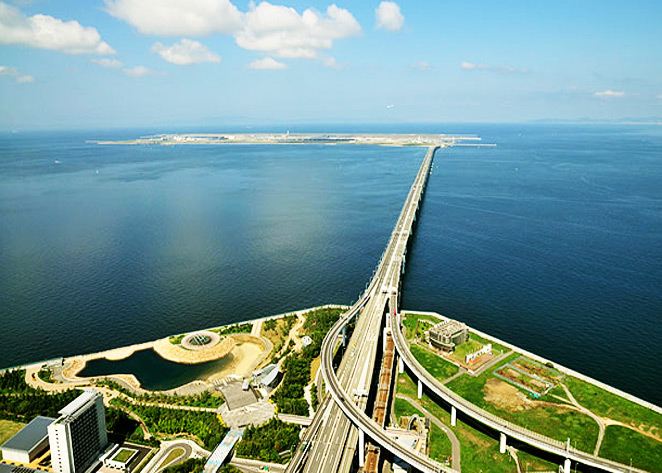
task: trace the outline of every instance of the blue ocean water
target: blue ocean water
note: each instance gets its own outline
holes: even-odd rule
[[[139,130],[123,131],[0,135],[0,342],[0,365],[6,366],[49,357],[88,352],[317,304],[352,302],[365,285],[384,246],[425,150],[340,146],[186,146],[174,147],[98,146],[85,140],[131,138],[143,133]],[[498,148],[451,148],[437,154],[404,280],[403,307],[438,311],[659,404],[662,298],[662,128],[637,126],[506,125],[392,127],[383,131],[477,133]]]

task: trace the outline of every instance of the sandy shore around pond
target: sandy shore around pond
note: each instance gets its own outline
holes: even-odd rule
[[[208,379],[211,382],[225,378],[231,375],[242,377],[248,377],[268,354],[271,350],[265,350],[264,344],[261,340],[254,337],[246,336],[259,341],[259,343],[255,343],[251,339],[237,344],[232,351],[232,360],[222,370],[211,375]]]
[[[178,363],[189,364],[196,364],[216,360],[226,356],[232,352],[237,342],[234,335],[230,335],[223,338],[216,344],[208,348],[204,348],[196,350],[189,350],[178,344],[176,345],[170,342],[168,338],[161,339],[154,342],[153,347],[154,351],[164,359]]]
[[[164,339],[138,346],[125,347],[92,355],[77,356],[68,358],[62,370],[63,384],[53,385],[61,388],[75,385],[82,386],[95,380],[105,378],[114,380],[125,387],[139,394],[146,393],[135,376],[131,374],[114,374],[106,376],[88,378],[77,376],[85,367],[88,361],[101,358],[114,359],[126,358],[139,349],[152,348],[162,357],[178,363],[191,364],[215,360],[227,356],[229,360],[227,364],[204,380],[198,380],[164,392],[174,394],[195,394],[208,389],[208,383],[231,376],[248,377],[269,354],[272,348],[270,342],[264,339],[247,334],[233,334],[228,336],[217,345],[210,348],[209,353],[204,353],[208,350],[190,351],[170,343],[168,339]],[[167,344],[167,357],[156,348],[160,344]],[[32,379],[33,384],[39,379]],[[224,345],[220,351],[219,345]]]

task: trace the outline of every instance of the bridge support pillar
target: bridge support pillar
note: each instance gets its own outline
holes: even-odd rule
[[[401,356],[399,356],[398,361],[398,369],[400,374],[403,374],[404,372],[404,362]]]
[[[346,332],[346,326],[343,326],[341,334],[342,334],[342,345],[344,349],[346,346],[347,335]]]
[[[454,427],[456,426],[457,414],[457,409],[453,406],[451,406],[451,426]]]
[[[359,429],[358,448],[358,455],[359,467],[363,469],[365,462],[365,435],[363,431]]]
[[[504,433],[500,433],[500,437],[499,450],[501,454],[506,453],[506,445],[507,447],[506,440],[506,436]]]
[[[418,399],[421,399],[423,394],[423,385],[420,379],[418,381]]]
[[[571,460],[569,459],[565,459],[563,467],[563,473],[571,473]]]

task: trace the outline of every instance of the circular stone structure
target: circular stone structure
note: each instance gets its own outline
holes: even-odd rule
[[[189,350],[201,350],[210,348],[218,344],[221,339],[220,335],[214,332],[208,331],[201,331],[189,334],[184,337],[181,342],[182,347]]]

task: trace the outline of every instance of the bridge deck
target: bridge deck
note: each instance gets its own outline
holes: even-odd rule
[[[327,336],[323,344],[322,365],[327,388],[332,392],[342,391],[342,396],[363,413],[366,406],[366,395],[371,385],[386,307],[396,307],[392,305],[397,296],[402,265],[418,207],[422,197],[436,147],[431,147],[427,152],[406,199],[388,244],[370,284],[362,296],[340,320]],[[327,399],[320,408],[304,440],[304,446],[297,451],[287,471],[342,473],[349,471],[355,457],[359,432],[338,403]],[[354,317],[358,317],[354,331],[336,374],[333,369],[332,362],[340,331],[345,324]]]

